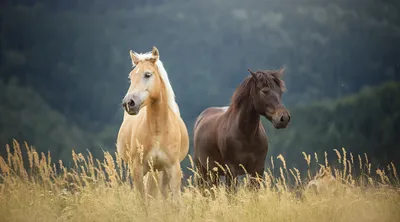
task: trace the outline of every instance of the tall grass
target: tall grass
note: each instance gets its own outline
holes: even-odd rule
[[[50,154],[39,153],[33,148],[25,144],[22,152],[19,142],[14,141],[12,148],[7,146],[7,155],[0,158],[0,221],[400,221],[400,201],[399,178],[394,164],[372,171],[367,156],[348,154],[344,148],[341,152],[335,150],[340,166],[334,167],[328,164],[326,151],[323,158],[318,158],[317,154],[302,154],[309,167],[313,158],[320,168],[315,174],[311,168],[306,172],[301,172],[295,168],[289,168],[283,156],[271,157],[271,166],[259,180],[261,187],[258,191],[247,189],[248,177],[244,178],[236,193],[230,193],[222,186],[214,187],[215,198],[201,195],[199,189],[192,185],[197,176],[196,171],[192,165],[191,169],[194,173],[186,182],[179,203],[157,197],[149,197],[143,201],[131,186],[130,169],[117,154],[104,153],[104,160],[93,159],[90,153],[86,156],[72,152],[73,162],[72,167],[65,167],[61,161],[53,162]],[[24,163],[24,155],[28,159]]]

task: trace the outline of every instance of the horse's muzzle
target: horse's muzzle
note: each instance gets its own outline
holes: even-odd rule
[[[130,97],[125,97],[123,101],[122,105],[127,113],[130,115],[137,115],[139,113],[140,107],[140,102],[139,102],[137,97],[135,96],[128,96]]]
[[[277,129],[281,129],[286,128],[289,123],[291,119],[291,117],[289,113],[286,109],[282,109],[277,112],[276,113],[272,119],[273,126]]]

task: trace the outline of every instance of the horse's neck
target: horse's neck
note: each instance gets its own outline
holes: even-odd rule
[[[160,92],[160,98],[155,101],[149,104],[146,111],[148,127],[152,133],[158,133],[168,124],[169,112],[170,112],[167,99],[165,95],[165,92]]]
[[[260,120],[260,115],[255,109],[250,99],[240,104],[235,104],[235,108],[236,114],[232,115],[231,118],[235,118],[237,125],[238,123],[238,128],[245,134],[250,136],[255,135],[259,128]]]

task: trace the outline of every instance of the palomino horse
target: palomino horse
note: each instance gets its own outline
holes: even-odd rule
[[[143,196],[145,191],[144,182],[144,177],[151,169],[148,163],[151,162],[154,171],[158,170],[160,174],[158,187],[161,187],[163,196],[167,195],[168,188],[172,190],[172,195],[177,197],[180,193],[182,173],[180,163],[187,155],[189,147],[189,139],[187,129],[184,122],[181,117],[178,106],[175,101],[175,96],[166,71],[162,63],[159,59],[159,50],[154,46],[151,52],[140,54],[130,51],[131,60],[134,68],[129,74],[129,78],[131,83],[128,91],[123,100],[124,114],[123,121],[119,131],[117,142],[117,150],[123,160],[132,164],[134,186]],[[150,188],[150,192],[154,192],[154,186]],[[148,180],[154,181],[151,177]]]
[[[231,187],[237,176],[245,174],[244,167],[252,179],[257,175],[261,176],[264,172],[264,164],[268,149],[268,143],[266,134],[260,119],[260,115],[271,121],[274,127],[278,129],[286,127],[290,121],[290,115],[288,111],[281,102],[281,97],[285,89],[284,81],[280,79],[283,74],[284,70],[270,71],[271,70],[253,72],[249,69],[250,75],[237,88],[232,97],[231,105],[228,107],[211,107],[204,110],[198,117],[195,123],[194,130],[194,154],[195,164],[202,179],[197,181],[198,185],[209,187],[213,185],[217,185],[217,180],[212,180],[206,176],[212,172],[213,177],[225,175],[227,186]],[[251,179],[251,184],[256,186],[259,185],[255,180]],[[220,169],[221,165],[225,169]]]

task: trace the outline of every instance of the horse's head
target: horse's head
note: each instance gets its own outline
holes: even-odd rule
[[[284,81],[280,79],[284,72],[283,69],[275,71],[262,71],[252,72],[249,68],[248,72],[249,71],[255,81],[256,85],[255,90],[253,90],[253,95],[252,95],[256,111],[265,117],[272,122],[273,126],[278,129],[282,128],[286,128],[290,121],[290,116],[289,112],[282,103],[281,99],[282,95],[285,90],[285,86]]]
[[[161,79],[157,64],[159,60],[159,52],[157,48],[153,46],[152,52],[147,54],[138,54],[131,51],[130,52],[133,67],[135,68],[129,73],[129,78],[131,83],[127,93],[123,100],[123,106],[126,112],[130,115],[137,115],[141,109],[147,105],[151,102],[157,99],[160,91],[161,83]]]

